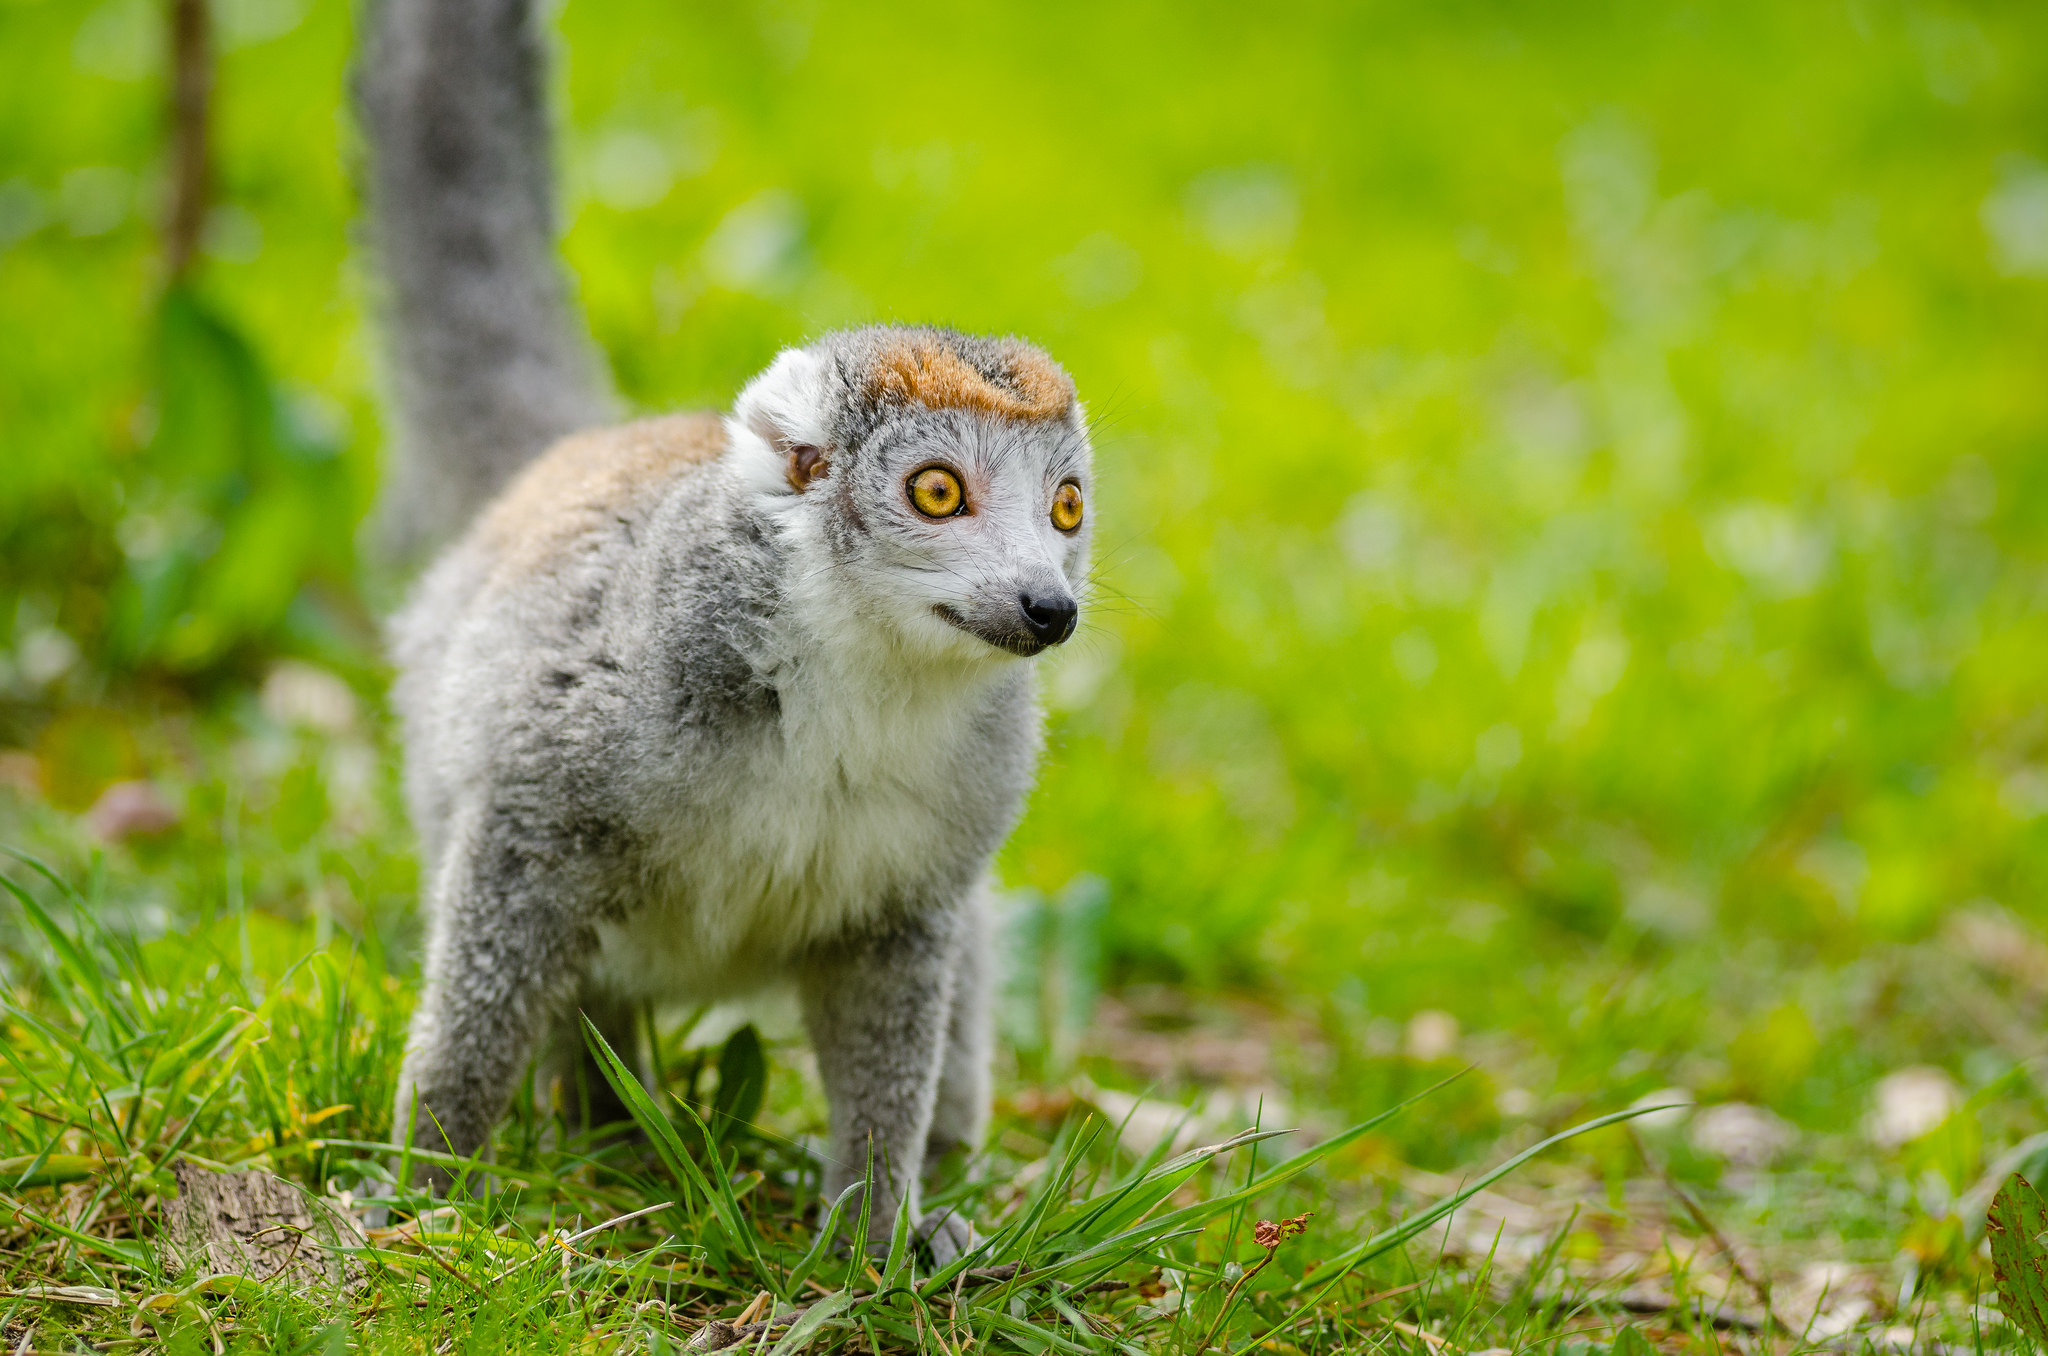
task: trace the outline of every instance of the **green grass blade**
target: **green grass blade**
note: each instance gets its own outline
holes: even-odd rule
[[[721,1142],[741,1126],[750,1124],[758,1116],[765,1094],[768,1076],[767,1063],[757,1029],[748,1022],[728,1037],[718,1060],[719,1085],[715,1096],[711,1122]]]
[[[691,1192],[707,1204],[733,1244],[747,1258],[759,1282],[773,1293],[780,1285],[762,1256],[753,1230],[749,1227],[730,1183],[718,1162],[715,1138],[689,1105],[676,1098],[699,1132],[710,1156],[713,1169],[708,1177],[692,1159],[675,1128],[586,1016],[583,1020],[586,1041],[599,1062],[601,1070],[650,1140],[688,1199]]]
[[[737,1246],[743,1250],[763,1288],[776,1294],[779,1283],[760,1252],[758,1236],[748,1223],[719,1153],[719,1143],[711,1129],[688,1102],[679,1097],[673,1099],[689,1119],[697,1131],[704,1146],[711,1170],[709,1174],[699,1174],[698,1179],[707,1200]],[[692,1162],[689,1167],[696,1173],[696,1165]]]
[[[10,1018],[29,1027],[53,1045],[60,1047],[76,1061],[79,1068],[88,1075],[96,1089],[127,1082],[126,1073],[78,1036],[54,1026],[32,1013],[10,1004],[6,1010]]]
[[[1048,1296],[1052,1308],[1080,1335],[1083,1342],[1099,1352],[1110,1345],[1088,1323],[1081,1313],[1056,1292]]]
[[[42,1186],[59,1185],[91,1177],[105,1165],[105,1160],[92,1156],[53,1153],[46,1149],[35,1155],[0,1160],[0,1180],[12,1179],[5,1188],[10,1191]],[[58,1136],[51,1141],[53,1146],[62,1135]]]
[[[1289,1180],[1357,1140],[1462,1075],[1446,1079],[1268,1169],[1239,1190],[1179,1209],[1150,1222],[1143,1230],[1133,1229],[1106,1243],[1122,1243],[1139,1237],[1180,1231],[1199,1226],[1285,1184]],[[1248,1132],[1213,1148],[1215,1153],[1289,1132]],[[1099,1255],[1094,1247],[1069,1260],[1077,1261]]]
[[[76,943],[35,900],[28,892],[4,876],[0,876],[0,882],[18,901],[32,924],[57,955],[60,966],[91,998],[95,1007],[111,1023],[119,1019],[126,1025],[126,1013],[117,1014],[105,987],[104,976],[97,965],[92,963]],[[125,1034],[132,1037],[137,1032],[130,1026]]]
[[[154,1168],[160,1170],[195,1136],[204,1113],[219,1095],[227,1089],[245,1054],[245,1050],[237,1050],[217,1076],[204,1096],[195,1104],[184,1125],[172,1141],[157,1157]]]
[[[1083,1356],[1096,1356],[1094,1348],[1082,1345],[1052,1330],[1016,1317],[999,1308],[978,1305],[975,1312],[993,1327],[1031,1344],[1023,1349],[1029,1350],[1033,1346],[1040,1346]]]
[[[138,1081],[139,1087],[148,1088],[162,1082],[173,1082],[202,1057],[211,1054],[229,1035],[238,1036],[258,1020],[257,1015],[238,1008],[231,1008],[215,1017],[199,1034],[171,1049],[159,1053],[149,1061]]]
[[[1392,1227],[1332,1257],[1278,1295],[1298,1294],[1313,1285],[1320,1288],[1302,1307],[1306,1311],[1358,1267],[1409,1241],[1458,1209],[1484,1189],[1555,1146],[1592,1131],[1636,1117],[1656,1108],[1631,1108],[1601,1116],[1550,1137],[1513,1156],[1415,1217]],[[1239,1356],[1256,1350],[1301,1316],[1299,1311],[1286,1317],[1237,1352]]]
[[[911,1237],[912,1229],[910,1191],[906,1188],[899,1198],[892,1227],[890,1245],[882,1271],[883,1279],[881,1289],[887,1291],[895,1289],[912,1255]]]
[[[1107,1237],[1090,1238],[1079,1228],[1070,1226],[1050,1235],[1049,1245],[1069,1248],[1068,1255],[1051,1262],[1041,1261],[1031,1273],[1033,1280],[1072,1276],[1077,1272],[1106,1271],[1124,1263],[1133,1254],[1156,1246],[1167,1238],[1197,1231],[1187,1226],[1227,1209],[1248,1193],[1237,1193],[1214,1204],[1196,1206],[1144,1225],[1135,1223],[1211,1161],[1229,1150],[1290,1132],[1284,1131],[1247,1131],[1217,1144],[1190,1150],[1155,1168],[1148,1182],[1127,1184],[1107,1197],[1121,1206],[1113,1217],[1100,1210],[1088,1213],[1088,1224],[1099,1228],[1105,1218],[1116,1218],[1124,1226]],[[1003,1231],[994,1241],[993,1253],[1033,1251],[1029,1238],[1021,1229]],[[933,1295],[958,1268],[957,1264],[921,1287],[920,1294]],[[1355,1137],[1349,1131],[1329,1142],[1328,1153]],[[1304,1160],[1294,1171],[1320,1157],[1313,1152],[1296,1157]],[[1365,1124],[1368,1129],[1385,1115]],[[1090,1202],[1075,1208],[1085,1210]]]
[[[1484,1189],[1550,1149],[1586,1133],[1640,1116],[1656,1108],[1631,1108],[1598,1117],[1552,1136],[1513,1156],[1415,1218],[1393,1227],[1324,1263],[1314,1279],[1323,1280],[1323,1272],[1335,1268],[1348,1269],[1377,1257],[1406,1242],[1456,1210]],[[1310,1278],[1305,1278],[1289,1289],[1297,1292],[1308,1284]]]
[[[12,846],[0,845],[0,855],[12,857],[26,865],[42,876],[74,903],[83,905],[86,901],[74,886],[40,858]]]
[[[1007,1231],[1006,1250],[1028,1257],[1036,1251],[1035,1244],[1047,1219],[1053,1216],[1056,1205],[1065,1198],[1066,1192],[1088,1150],[1096,1139],[1100,1122],[1091,1116],[1079,1129],[1059,1160],[1056,1168],[1046,1174],[1024,1217]]]
[[[861,1205],[854,1234],[851,1238],[847,1266],[841,1286],[842,1290],[854,1290],[865,1279],[864,1273],[872,1263],[867,1255],[867,1245],[873,1220],[873,1194],[865,1189],[866,1183],[875,1180],[874,1148],[870,1141],[866,1158],[866,1167],[864,1175],[857,1184],[863,1188],[860,1194]]]
[[[36,1095],[38,1105],[46,1109],[62,1100],[25,1065],[17,1054],[14,1041],[0,1041],[0,1057],[4,1057],[22,1079]],[[8,1003],[0,1002],[0,1016],[16,1019],[24,1018],[28,1015]]]
[[[27,1207],[0,1198],[0,1205],[12,1210],[16,1218],[114,1258],[146,1272],[154,1272],[154,1261],[146,1245],[134,1240],[115,1240],[88,1234],[43,1216]]]
[[[855,1303],[856,1297],[843,1290],[824,1298],[811,1305],[787,1331],[769,1352],[769,1356],[795,1356],[809,1346],[823,1328],[837,1318]]]
[[[1219,1143],[1195,1148],[1156,1166],[1147,1177],[1124,1187],[1105,1199],[1082,1202],[1056,1217],[1051,1232],[1056,1237],[1064,1233],[1121,1232],[1143,1218],[1216,1158],[1235,1149],[1290,1133],[1286,1130],[1248,1130]]]
[[[686,1208],[689,1202],[710,1197],[710,1190],[688,1153],[673,1125],[649,1096],[639,1080],[611,1048],[587,1017],[582,1017],[585,1039],[603,1074],[625,1105],[684,1194],[686,1216],[694,1228],[695,1212]]]
[[[863,1189],[864,1183],[856,1182],[847,1186],[833,1203],[821,1221],[811,1247],[790,1272],[785,1284],[787,1294],[796,1295],[828,1254],[832,1241],[837,1235],[846,1205],[855,1193]]]

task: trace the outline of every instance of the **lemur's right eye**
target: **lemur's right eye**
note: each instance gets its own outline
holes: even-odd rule
[[[964,510],[964,493],[958,477],[944,467],[927,467],[914,475],[909,482],[908,489],[913,506],[923,515],[936,519],[952,516]]]

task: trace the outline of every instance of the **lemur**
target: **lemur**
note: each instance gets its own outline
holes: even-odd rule
[[[714,1000],[793,980],[831,1108],[825,1193],[867,1182],[872,1218],[888,1220],[905,1200],[941,1263],[974,1237],[962,1219],[916,1213],[921,1172],[936,1152],[977,1139],[990,1095],[989,861],[1015,821],[1042,742],[1031,659],[1074,633],[1090,547],[1091,441],[1072,381],[1029,343],[888,325],[831,334],[783,352],[742,390],[728,415],[677,414],[593,430],[611,403],[555,261],[539,38],[529,0],[379,0],[370,11],[356,82],[369,155],[372,242],[383,267],[401,455],[400,518],[416,541],[448,530],[503,486],[424,576],[390,627],[410,807],[419,839],[429,940],[394,1116],[419,1145],[470,1156],[484,1145],[529,1061],[545,1046],[581,1048],[568,1023],[586,1013],[616,1048],[632,1048],[631,1012],[643,1001]]]

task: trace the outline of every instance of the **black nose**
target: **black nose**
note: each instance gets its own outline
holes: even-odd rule
[[[1077,605],[1073,598],[1063,593],[1039,596],[1025,591],[1019,595],[1020,608],[1027,626],[1041,645],[1057,645],[1069,637],[1076,623]]]

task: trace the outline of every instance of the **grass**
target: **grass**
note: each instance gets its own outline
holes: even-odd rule
[[[1004,1106],[973,1190],[988,1221],[1129,1173],[1184,1106],[1214,1143],[1271,1112],[1319,1143],[1471,1065],[1471,1072],[1170,1253],[1199,1318],[1259,1256],[1249,1225],[1316,1212],[1239,1293],[1239,1310],[1547,1136],[1647,1099],[1694,1097],[1701,1110],[1588,1133],[1526,1166],[1320,1304],[1304,1349],[1458,1347],[1602,1345],[1623,1320],[1665,1345],[1790,1345],[1728,1253],[1811,1343],[2011,1343],[1979,1301],[1981,1188],[2048,1120],[2048,729],[2040,522],[2048,507],[2046,20],[2038,7],[1937,3],[1353,6],[942,6],[569,0],[559,11],[566,249],[595,332],[636,408],[719,405],[781,345],[825,325],[901,317],[1032,334],[1070,365],[1098,424],[1104,593],[1046,678],[1053,733],[1041,786],[1000,866],[1012,907]],[[105,976],[151,967],[118,1030],[12,902],[0,910],[11,1053],[79,1114],[67,1130],[6,1065],[5,1157],[94,1156],[124,1165],[8,1199],[93,1238],[150,1232],[124,1134],[158,1156],[225,1073],[187,1148],[324,1182],[378,1141],[417,953],[412,867],[380,719],[374,619],[400,586],[361,545],[380,449],[341,95],[353,12],[342,0],[237,0],[221,10],[219,206],[191,285],[163,293],[152,217],[161,162],[159,14],[142,0],[0,0],[0,840],[37,854],[90,905],[19,864],[7,869]],[[534,1245],[680,1192],[665,1167],[551,1160],[550,1181],[460,1216]],[[497,1275],[470,1245],[391,1242],[446,1311],[365,1300],[347,1316],[422,1345],[499,1330],[439,1257],[480,1285]],[[8,1285],[107,1281],[135,1296],[165,1280],[63,1235],[12,1225]],[[736,1137],[772,1269],[802,1228],[803,1156],[777,1139]],[[773,1070],[761,1125],[800,1145],[820,1116],[802,1049],[761,1013]],[[610,1288],[560,1284],[533,1298],[567,1342],[636,1323]],[[661,1015],[667,1086],[717,1112],[719,1046]],[[737,1313],[762,1277],[691,1254],[687,1314]],[[247,1345],[323,1344],[331,1310],[270,1341],[242,1300],[193,1297]],[[231,1022],[183,1089],[122,1090],[227,1014]],[[162,833],[106,831],[108,788],[142,780],[163,804]],[[10,1298],[42,1349],[70,1317],[113,1342],[127,1319]],[[684,1225],[646,1216],[582,1247],[621,1265]],[[284,657],[341,675],[342,701],[294,708]],[[1198,1173],[1172,1209],[1222,1197],[1250,1171],[1246,1149]],[[528,1121],[498,1156],[568,1151]],[[1115,1317],[1163,1296],[1097,1293],[1077,1302]],[[1139,1344],[1187,1339],[1161,1317]]]
[[[11,950],[0,1137],[0,1201],[12,1226],[3,1266],[10,1350],[118,1349],[143,1335],[174,1350],[206,1338],[235,1350],[552,1350],[674,1347],[711,1320],[754,1316],[783,1352],[807,1346],[959,1351],[971,1346],[1069,1351],[1234,1349],[1281,1334],[1301,1350],[1341,1350],[1380,1265],[1486,1187],[1558,1142],[1537,1143],[1424,1210],[1351,1241],[1358,1221],[1323,1226],[1315,1270],[1300,1243],[1246,1236],[1253,1214],[1298,1205],[1304,1233],[1318,1196],[1302,1179],[1407,1109],[1403,1104],[1284,1158],[1260,1148],[1287,1131],[1249,1129],[1217,1144],[1173,1154],[1167,1141],[1134,1158],[1098,1116],[1065,1116],[1029,1163],[983,1163],[935,1197],[982,1220],[987,1242],[945,1269],[921,1268],[906,1213],[881,1221],[815,1200],[820,1163],[805,1147],[748,1120],[711,1129],[711,1103],[649,1093],[593,1030],[588,1034],[652,1147],[594,1148],[524,1098],[485,1163],[428,1155],[459,1174],[455,1205],[398,1190],[385,1201],[402,1222],[373,1229],[356,1255],[368,1271],[337,1319],[332,1298],[178,1275],[162,1230],[173,1159],[223,1171],[258,1166],[349,1204],[406,1175],[383,1122],[405,1013],[404,991],[358,950],[337,943],[284,962],[292,931],[242,914],[145,940],[106,923],[107,909],[30,856],[13,855],[30,884],[7,883],[34,943]],[[851,1239],[887,1240],[883,1258],[831,1246],[843,1228]]]
[[[1103,998],[1065,1056],[1059,1039],[1018,1039],[986,1152],[952,1167],[932,1199],[959,1205],[989,1238],[982,1252],[938,1272],[908,1244],[906,1220],[838,1220],[816,1191],[823,1102],[808,1063],[764,1008],[771,1075],[735,1102],[754,1026],[724,1037],[702,1012],[653,1015],[654,1089],[619,1079],[643,1131],[634,1142],[578,1138],[553,1102],[524,1089],[486,1162],[451,1162],[474,1187],[452,1205],[398,1193],[361,1252],[367,1279],[343,1300],[180,1277],[164,1249],[170,1160],[269,1170],[358,1212],[394,1179],[388,1110],[411,997],[402,899],[377,905],[374,882],[397,889],[405,835],[396,820],[348,805],[288,850],[276,838],[285,787],[360,736],[275,724],[258,707],[236,731],[200,726],[186,803],[222,814],[100,847],[76,818],[16,794],[10,828],[50,857],[8,854],[0,1118],[0,1319],[13,1351],[225,1348],[241,1351],[679,1349],[706,1323],[778,1315],[755,1349],[1124,1351],[1375,1350],[1602,1350],[1628,1328],[1666,1348],[1790,1351],[1939,1341],[2005,1348],[2016,1339],[1973,1301],[1986,1280],[1952,1216],[1927,1212],[1910,1176],[1974,1170],[1997,1109],[2013,1090],[2000,1087],[1889,1159],[1853,1134],[1802,1147],[1792,1170],[1762,1174],[1716,1160],[1653,1112],[1632,1135],[1618,1099],[1498,1111],[1505,1085],[1527,1074],[1514,1051],[1478,1043],[1432,1057],[1357,1048],[1355,1024],[1267,1006],[1211,1008],[1198,995],[1125,987]],[[1287,1122],[1150,1065],[1160,1036],[1198,1062],[1247,1041],[1286,1074],[1262,1095],[1292,1103]],[[1050,1027],[1076,988],[1038,975],[1006,995],[1013,1029],[1034,1001]],[[1051,934],[1089,903],[1012,898],[1014,935]],[[876,1264],[827,1246],[838,1225],[889,1245]],[[1298,1217],[1306,1231],[1262,1248],[1254,1224]],[[1815,1262],[1832,1263],[1833,1296],[1812,1289]],[[1043,964],[1064,974],[1072,953],[1048,944]],[[322,874],[349,859],[356,880]]]

